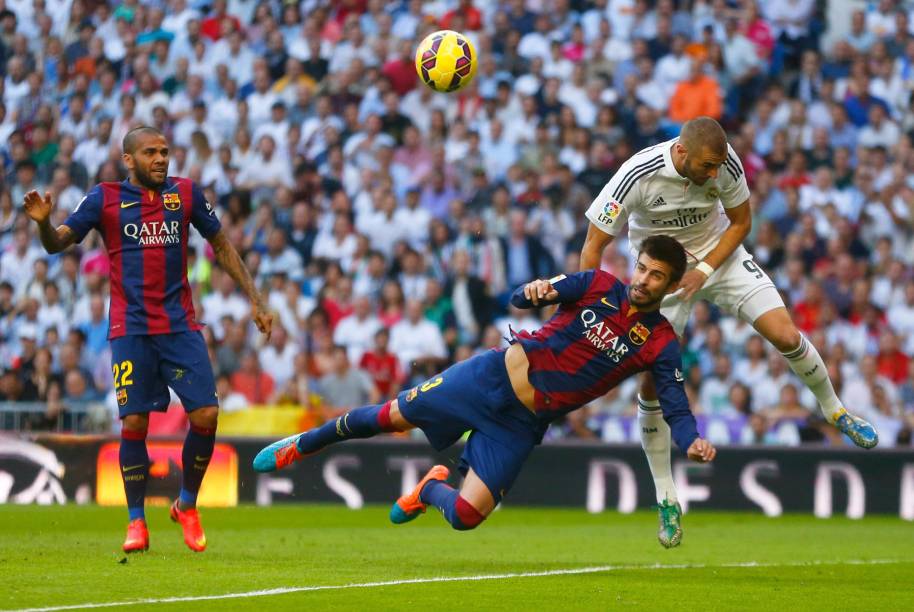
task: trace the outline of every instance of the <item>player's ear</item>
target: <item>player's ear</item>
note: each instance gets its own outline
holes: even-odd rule
[[[122,155],[122,160],[125,166],[129,170],[133,170],[134,166],[133,156],[125,152]]]
[[[681,278],[680,281],[672,282],[670,283],[665,292],[665,296],[667,294],[671,294],[677,291],[679,288],[681,282]]]

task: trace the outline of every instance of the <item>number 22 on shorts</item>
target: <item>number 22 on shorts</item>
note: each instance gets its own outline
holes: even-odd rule
[[[131,378],[133,371],[133,364],[131,360],[126,360],[118,364],[116,363],[112,365],[115,389],[125,386],[129,386],[133,384],[132,378]]]

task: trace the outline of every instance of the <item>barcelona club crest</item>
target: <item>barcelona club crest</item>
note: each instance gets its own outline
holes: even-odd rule
[[[169,210],[175,211],[181,208],[181,202],[179,194],[175,193],[164,193],[163,196],[164,207]]]
[[[126,405],[128,400],[127,393],[126,389],[123,388],[118,390],[116,396],[118,404],[122,406]]]
[[[414,388],[410,389],[405,398],[407,402],[411,402],[414,398],[415,399],[418,393],[418,387],[412,387]]]
[[[629,338],[633,344],[640,346],[646,342],[650,334],[650,330],[640,323],[636,323],[629,331]]]

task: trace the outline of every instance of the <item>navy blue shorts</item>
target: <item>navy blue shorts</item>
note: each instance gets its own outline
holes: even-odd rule
[[[398,394],[398,409],[407,421],[421,429],[436,450],[442,450],[458,441],[467,430],[472,432],[460,459],[459,470],[465,475],[470,467],[483,480],[497,503],[511,487],[528,455],[541,438],[536,417],[517,398],[510,384],[504,360],[504,351],[491,350],[454,365],[439,375],[414,388]]]
[[[128,335],[111,340],[112,368],[120,418],[133,414],[167,410],[170,397],[169,386],[175,391],[187,412],[206,406],[216,406],[218,403],[213,372],[204,338],[199,331],[187,331],[169,334],[143,335]]]

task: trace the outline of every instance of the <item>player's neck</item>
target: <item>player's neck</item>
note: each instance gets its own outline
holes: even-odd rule
[[[141,190],[147,190],[153,192],[158,192],[164,187],[164,183],[160,185],[149,185],[142,182],[138,179],[135,175],[131,174],[128,179],[129,183],[134,186]]]
[[[687,178],[684,173],[684,168],[685,156],[677,154],[676,147],[676,142],[670,146],[670,157],[675,170],[683,178]]]

